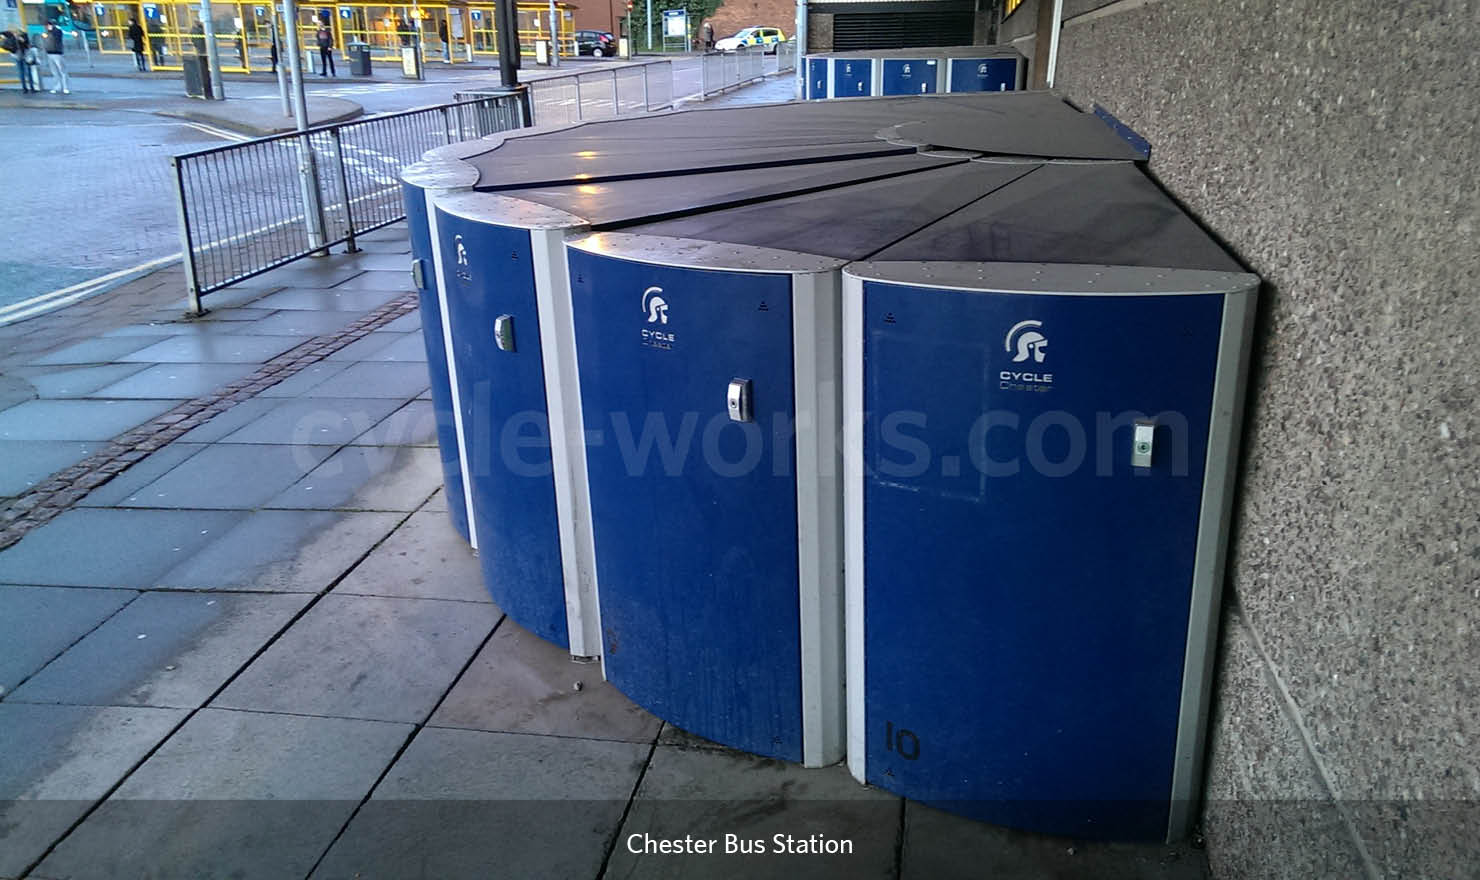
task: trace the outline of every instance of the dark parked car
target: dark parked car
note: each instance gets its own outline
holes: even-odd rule
[[[590,30],[578,30],[574,32],[578,50],[578,54],[596,57],[608,57],[617,55],[617,41],[613,33]]]

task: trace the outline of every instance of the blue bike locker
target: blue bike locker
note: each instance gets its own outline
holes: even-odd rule
[[[829,62],[826,57],[812,56],[806,56],[807,92],[806,97],[810,100],[824,99],[830,97],[829,80]]]
[[[861,780],[976,819],[1047,833],[1109,839],[1172,840],[1186,833],[1199,780],[1242,387],[1257,283],[1132,164],[1043,164],[933,227],[844,270],[845,465],[850,769]]]
[[[875,62],[869,58],[849,57],[832,58],[832,83],[830,97],[839,98],[868,97],[877,94],[874,74]]]
[[[417,290],[422,332],[426,350],[432,402],[437,426],[438,447],[441,455],[444,481],[444,494],[451,523],[464,540],[471,540],[460,454],[460,448],[445,345],[441,297],[436,283],[425,191],[420,187],[403,181],[403,193],[411,250],[413,282]]]
[[[951,58],[946,62],[948,66],[946,91],[951,93],[1012,91],[1022,88],[1022,78],[1024,67],[1024,58],[1015,54],[1009,57]]]
[[[638,704],[691,733],[758,754],[819,767],[842,758],[840,497],[835,459],[838,261],[778,251],[623,233],[603,233],[568,244],[595,539],[607,679]]]
[[[926,57],[906,58],[885,57],[881,62],[881,89],[879,93],[883,95],[910,95],[933,94],[941,90],[939,81],[942,65],[939,59]]]

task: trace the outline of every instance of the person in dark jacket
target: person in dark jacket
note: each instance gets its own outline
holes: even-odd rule
[[[327,24],[322,24],[317,32],[316,41],[320,55],[320,76],[337,76],[333,59],[333,33]]]
[[[201,21],[197,20],[191,28],[190,32],[192,35],[191,41],[196,55],[204,57],[207,53],[203,25]]]
[[[30,93],[40,91],[39,86],[34,85],[26,56],[30,46],[23,30],[19,36],[9,31],[3,31],[3,48],[12,54],[17,70],[18,79],[23,93]]]
[[[134,53],[137,70],[145,72],[148,68],[145,58],[146,44],[145,31],[139,23],[136,18],[131,18],[126,33],[128,48]]]
[[[164,63],[165,45],[162,28],[157,19],[150,18],[147,25],[148,33],[148,44],[152,62],[156,68]]]
[[[42,47],[47,57],[48,66],[57,83],[50,91],[56,93],[70,94],[69,83],[64,56],[64,34],[55,21],[48,21],[42,34]]]
[[[438,26],[438,34],[442,49],[442,54],[444,62],[450,63],[451,59],[451,53],[449,39],[449,32],[447,23],[445,19],[439,21]]]
[[[270,51],[271,72],[276,75],[279,61],[279,53],[278,34],[275,22],[271,30]]]

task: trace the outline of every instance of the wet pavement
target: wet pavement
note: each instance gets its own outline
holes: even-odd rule
[[[581,664],[507,620],[485,592],[477,558],[449,525],[417,312],[411,310],[406,231],[400,224],[365,236],[367,252],[293,264],[207,298],[207,317],[182,318],[178,269],[161,270],[88,304],[0,329],[0,537],[0,641],[0,878],[183,877],[969,877],[1204,878],[1203,854],[1186,846],[1117,846],[1015,833],[954,817],[855,783],[841,765],[815,771],[728,750],[666,726],[602,681],[599,665]],[[849,855],[724,854],[726,835],[775,847],[775,835],[851,842]],[[643,839],[715,838],[718,852],[643,853]]]

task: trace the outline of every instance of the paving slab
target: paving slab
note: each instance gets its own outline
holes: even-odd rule
[[[908,801],[905,816],[905,831],[901,857],[900,880],[951,880],[989,876],[1009,878],[1093,878],[1097,880],[1204,880],[1209,876],[1204,853],[1187,845],[1115,844],[1029,833],[978,822]]]
[[[335,588],[335,594],[345,594],[444,599],[488,603],[491,599],[484,585],[479,562],[472,549],[453,528],[447,513],[415,512],[361,562]],[[280,516],[346,516],[327,512],[301,513],[279,512]],[[397,514],[364,514],[355,516],[393,517]]]
[[[0,586],[0,645],[6,646],[0,653],[0,695],[7,695],[20,684],[136,597],[138,592],[127,590],[17,586]]]
[[[412,312],[401,316],[383,325],[378,329],[393,332],[411,332],[420,331],[422,327],[420,312]]]
[[[193,553],[192,557],[158,579],[159,589],[219,590],[315,593],[325,590],[396,527],[403,514],[395,513],[315,511],[257,511],[210,543]]]
[[[228,443],[293,444],[339,446],[362,434],[399,407],[401,401],[375,398],[338,399],[323,398],[306,399],[274,400],[258,417],[222,438]]]
[[[286,288],[327,288],[360,274],[363,270],[344,260],[301,260],[262,274],[256,278],[256,282],[267,285],[276,285]],[[280,307],[265,303],[260,299],[253,302],[255,307],[271,308]]]
[[[179,400],[105,400],[63,399],[59,400],[32,400],[0,412],[0,440],[49,440],[98,441],[110,439],[145,422],[175,406]]]
[[[414,288],[410,272],[410,261],[404,258],[390,257],[385,268],[379,270],[372,268],[335,286],[335,290],[370,290],[404,292],[411,292]],[[385,258],[385,255],[366,255],[363,259],[362,264]],[[390,263],[401,263],[397,266]]]
[[[491,605],[429,600],[329,595],[323,597],[213,702],[216,707],[391,721],[423,722],[497,622],[500,613]]]
[[[440,450],[426,447],[374,447],[350,446],[341,449],[297,483],[269,502],[268,507],[283,509],[325,509],[415,511],[442,483],[443,477]]]
[[[595,878],[598,874],[649,749],[646,745],[430,728],[421,731],[330,851],[313,878],[433,878],[516,877]]]
[[[431,401],[418,398],[409,402],[388,416],[369,430],[352,441],[352,445],[377,446],[436,446],[438,442],[437,427],[437,414]]]
[[[337,332],[367,313],[366,311],[342,311],[320,312],[298,309],[286,309],[241,328],[239,332],[304,336],[314,336]]]
[[[33,369],[15,371],[34,387],[37,396],[41,398],[68,398],[84,396],[97,389],[114,383],[147,368],[144,364],[109,364],[105,365],[49,369],[43,372]]]
[[[380,328],[328,355],[328,360],[339,361],[362,361],[369,360],[386,348],[411,336],[421,339],[421,333],[395,333]]]
[[[0,492],[0,498],[17,496],[57,472],[73,465],[105,446],[102,442],[59,441],[51,440],[0,440]]]
[[[365,362],[354,364],[304,393],[305,398],[395,398],[401,400],[410,400],[429,387],[430,382],[426,366],[421,363]]]
[[[368,240],[357,236],[356,244],[363,252],[371,254],[398,254],[403,256],[403,261],[409,264],[410,258],[410,247],[403,231],[401,238],[396,240],[386,240],[378,239]]]
[[[348,367],[348,363],[326,359],[313,364],[303,369],[259,393],[259,397],[284,398],[299,396],[325,380]]]
[[[330,453],[330,448],[305,444],[237,444],[228,442],[211,445],[121,501],[119,506],[161,508],[230,509],[248,510],[262,506],[320,464]]]
[[[404,283],[402,286],[407,289],[411,289],[410,270],[411,261],[408,256],[403,256],[392,253],[376,253],[368,251],[352,258],[355,266],[367,271],[395,273],[401,275]],[[405,253],[409,253],[409,244]],[[365,276],[356,276],[361,278]]]
[[[654,742],[662,722],[627,699],[609,683],[602,680],[600,663],[576,663],[566,651],[505,620],[433,715],[430,725],[508,732],[645,743]]]
[[[182,462],[206,448],[203,444],[192,444],[176,442],[167,445],[143,458],[105,484],[95,489],[77,503],[82,506],[93,507],[111,507],[117,505]]]
[[[140,705],[191,709],[199,707],[312,599],[304,594],[257,595],[147,592],[75,644],[11,694],[10,701],[83,705]]]
[[[218,441],[224,437],[261,417],[278,405],[278,400],[255,397],[237,403],[181,436],[175,443],[209,443]]]
[[[841,764],[817,770],[741,753],[659,747],[655,749],[604,876],[609,877],[682,878],[749,878],[758,877],[819,878],[893,878],[900,823],[900,799],[856,783]],[[631,834],[670,839],[691,836],[715,841],[715,853],[667,854],[642,852],[642,838],[632,841]],[[820,840],[851,843],[851,854],[798,854],[782,849],[794,841]],[[727,840],[739,848],[742,841],[751,842],[752,853],[725,852]],[[629,841],[640,851],[632,853]]]
[[[122,380],[95,390],[88,396],[102,398],[159,398],[190,399],[203,396],[252,372],[257,366],[253,363],[170,363],[149,367]]]
[[[320,312],[361,312],[377,308],[394,298],[398,294],[391,292],[348,289],[344,290],[294,287],[267,296],[257,301],[255,305],[261,308],[301,310]]]
[[[229,511],[122,510],[90,508],[78,508],[66,511],[0,553],[0,583],[31,585],[148,588],[156,579],[241,518],[241,513]]]
[[[15,704],[0,702],[0,741],[4,741],[4,760],[0,762],[0,877],[16,877],[43,854],[78,819],[178,725],[186,713],[181,710],[147,708],[83,707]]]
[[[298,336],[237,334],[202,334],[179,335],[122,356],[118,360],[126,362],[184,363],[241,363],[260,364],[303,342],[303,338]]]
[[[419,363],[424,370],[427,358],[424,338],[419,331],[409,333],[390,344],[377,349],[362,359],[368,361],[394,361]]]
[[[413,730],[412,726],[377,722],[207,710],[196,714],[48,857],[35,876],[80,878],[229,878],[274,880],[306,876]]]
[[[254,322],[270,316],[275,313],[276,309],[268,307],[260,307],[254,304],[246,307],[223,308],[209,311],[204,315],[190,319],[192,323],[205,325],[216,324],[224,324],[229,325],[239,323]],[[207,303],[207,309],[213,308]],[[174,318],[178,318],[177,312]]]
[[[62,347],[30,362],[36,365],[111,364],[127,355],[162,341],[167,335],[161,334],[109,338],[103,337],[88,340]]]

